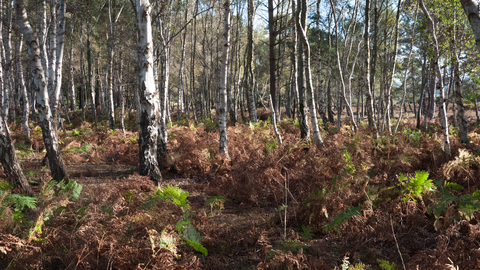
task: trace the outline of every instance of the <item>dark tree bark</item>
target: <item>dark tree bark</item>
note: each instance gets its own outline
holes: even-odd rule
[[[35,33],[29,23],[24,3],[24,0],[16,0],[15,5],[16,15],[20,30],[23,33],[28,49],[31,70],[34,82],[33,86],[33,90],[36,94],[36,108],[39,114],[39,121],[41,126],[43,138],[51,171],[52,178],[57,181],[59,181],[67,177],[67,175],[62,158],[58,143],[57,133],[52,124],[52,117],[49,105],[48,97],[42,63],[41,64],[40,49],[38,39]]]
[[[141,111],[139,141],[139,171],[140,175],[148,175],[152,180],[158,184],[162,179],[157,160],[157,153],[158,121],[157,119],[159,107],[159,101],[155,86],[153,66],[153,41],[152,34],[151,11],[152,8],[148,0],[136,0],[136,9],[138,33],[138,56],[140,87],[141,90],[140,95]]]

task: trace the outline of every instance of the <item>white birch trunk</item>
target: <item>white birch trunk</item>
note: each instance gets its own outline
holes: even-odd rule
[[[70,106],[72,111],[76,111],[76,97],[74,84],[73,69],[72,61],[73,55],[73,23],[71,27],[70,38],[70,47],[69,72],[68,79],[69,83],[70,99]]]
[[[7,0],[6,13],[7,17],[6,20],[6,37],[4,47],[5,45],[5,66],[3,67],[4,71],[3,76],[4,76],[3,87],[3,110],[5,121],[9,120],[8,119],[9,113],[9,108],[12,102],[15,102],[11,98],[12,87],[11,82],[11,66],[11,57],[12,23],[13,21],[12,16],[13,0]]]
[[[413,51],[414,39],[412,38],[410,45],[410,51],[408,57],[407,64],[405,69],[404,78],[404,83],[403,81],[404,86],[401,106],[400,107],[400,113],[394,131],[394,133],[396,133],[398,129],[401,119],[402,121],[403,111],[403,107],[405,103],[405,101],[407,90],[407,75],[411,60]],[[413,27],[411,37],[415,37],[416,23]],[[416,7],[415,14],[415,21],[417,20],[418,10],[418,2]],[[413,95],[414,100],[415,99],[415,95]],[[392,78],[393,80],[393,75]]]
[[[475,0],[460,0],[462,6],[467,16],[474,34],[476,43],[477,50],[480,52],[480,14],[479,5],[477,1]]]
[[[255,14],[254,11],[254,4],[253,0],[248,0],[248,27],[247,40],[248,38],[247,45],[247,59],[244,78],[245,82],[245,90],[247,93],[247,98],[249,114],[250,120],[253,122],[257,122],[256,108],[254,95],[254,91],[253,62],[253,19]]]
[[[15,186],[19,186],[27,195],[33,196],[33,192],[27,180],[24,175],[16,156],[14,147],[11,138],[9,128],[0,110],[0,161],[2,164],[4,171],[7,176],[8,181]],[[3,68],[0,68],[0,92],[4,91],[3,90]],[[21,49],[21,36],[20,38],[18,50],[19,52]],[[0,36],[2,36],[3,29],[0,27]],[[2,63],[2,55],[0,52],[0,63]],[[17,62],[17,64],[20,63],[20,57]],[[0,12],[1,10],[1,2],[0,4]],[[21,63],[20,66],[19,70],[21,70]]]
[[[58,143],[57,133],[52,124],[52,118],[49,104],[49,100],[47,90],[45,87],[45,79],[40,55],[41,53],[37,36],[28,22],[27,14],[25,8],[24,0],[15,0],[15,7],[17,20],[20,30],[23,34],[28,48],[29,57],[32,75],[34,81],[33,90],[36,94],[36,108],[39,114],[39,121],[41,126],[44,144],[47,151],[51,173],[53,179],[59,181],[67,177],[67,174],[63,163],[61,154]]]
[[[371,83],[370,76],[371,76],[370,67],[371,64],[370,59],[371,55],[370,54],[370,29],[369,31],[370,23],[369,19],[370,13],[370,0],[366,0],[365,11],[365,29],[364,34],[366,54],[365,59],[365,64],[366,72],[365,76],[367,89],[366,94],[367,117],[368,117],[369,128],[374,132],[376,138],[378,137],[378,133],[376,124],[374,120],[374,112],[373,99]]]
[[[437,38],[436,33],[436,27],[433,20],[430,15],[424,4],[423,0],[419,0],[419,3],[426,17],[429,22],[429,27],[433,38],[433,42],[435,55],[435,68],[437,72],[437,75],[440,87],[440,98],[439,119],[441,116],[440,122],[442,126],[443,133],[444,139],[444,150],[448,160],[451,156],[451,151],[449,137],[449,131],[448,120],[446,112],[445,103],[445,95],[444,91],[442,74],[440,69],[439,62],[439,50]]]
[[[47,9],[46,0],[42,0],[42,5],[40,23],[39,37],[41,53],[41,60],[43,68],[44,73],[44,77],[47,78],[48,76],[47,71],[48,73],[49,67],[48,63],[47,42],[47,33],[48,29],[47,18]],[[48,81],[45,82],[48,83]]]
[[[108,48],[107,61],[107,91],[108,105],[107,109],[110,126],[111,130],[115,128],[115,116],[114,112],[113,93],[113,69],[114,47],[114,41],[113,37],[114,31],[114,27],[111,16],[111,1],[109,1],[109,9],[108,14],[109,18],[108,29],[108,35],[107,44]],[[138,8],[138,0],[137,2],[137,10]]]
[[[227,108],[227,92],[226,87],[227,83],[228,59],[230,43],[230,28],[231,4],[229,0],[226,0],[224,4],[224,43],[222,52],[220,74],[219,91],[220,95],[218,107],[219,128],[220,134],[219,149],[219,153],[229,159],[228,148],[227,123],[227,118],[226,114]]]
[[[54,95],[52,98],[52,107],[53,123],[56,128],[57,119],[59,119],[59,114],[60,106],[59,108],[61,90],[62,82],[63,58],[64,54],[65,30],[66,19],[65,15],[66,9],[66,5],[65,0],[60,0],[59,15],[59,22],[57,36],[56,59],[55,72],[54,91]]]
[[[276,119],[275,112],[273,104],[271,95],[269,95],[269,105],[271,112],[271,117],[273,129],[276,136],[279,144],[282,148],[282,151],[284,148],[281,136],[278,130],[277,125]]]
[[[153,41],[152,34],[151,11],[152,8],[148,0],[136,0],[137,25],[138,29],[138,54],[140,90],[141,113],[139,141],[139,170],[141,175],[148,175],[154,181],[158,183],[162,178],[158,167],[157,156],[158,120],[157,120],[159,102],[155,87],[153,64]]]
[[[297,26],[300,33],[300,38],[303,44],[304,53],[306,64],[306,80],[308,105],[309,105],[310,118],[312,126],[313,136],[316,144],[319,149],[322,149],[324,145],[319,131],[317,115],[315,103],[315,96],[313,87],[312,82],[310,58],[310,46],[307,38],[306,31],[302,26],[299,20],[297,20]],[[306,0],[303,0],[302,8],[302,12],[305,12],[305,17],[307,14],[307,5]]]
[[[168,32],[167,28],[168,22],[165,26],[160,16],[158,19],[159,25],[161,49],[161,56],[160,54],[162,69],[162,89],[159,90],[161,106],[160,107],[159,129],[159,133],[157,145],[157,161],[166,154],[167,150],[167,140],[166,119],[168,107],[167,105],[168,99],[168,95],[170,68],[169,54],[170,48],[168,43],[169,35],[164,32]]]
[[[17,49],[17,66],[18,78],[18,82],[20,89],[20,94],[22,95],[24,104],[23,109],[22,127],[26,141],[30,141],[30,129],[28,125],[29,111],[30,113],[29,99],[25,82],[23,74],[23,69],[21,61],[21,54],[23,42],[23,36],[20,32],[19,37]]]
[[[48,86],[47,86],[50,103],[50,108],[52,111],[52,116],[55,117],[55,108],[54,104],[55,100],[55,93],[56,73],[57,53],[56,49],[57,45],[56,33],[57,28],[56,15],[56,7],[57,5],[56,0],[51,0],[50,5],[50,38],[49,36],[50,45],[49,49],[50,49],[48,58],[49,62],[48,67],[49,65],[48,74]],[[52,121],[54,128],[56,127],[56,118],[53,118]]]

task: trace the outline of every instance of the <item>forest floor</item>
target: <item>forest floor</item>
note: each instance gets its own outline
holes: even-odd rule
[[[357,135],[346,126],[338,130],[335,125],[321,127],[325,147],[320,150],[309,142],[300,140],[299,124],[288,119],[278,124],[285,148],[278,145],[266,112],[259,112],[261,121],[257,124],[237,124],[228,128],[230,160],[218,156],[218,123],[209,119],[198,122],[184,119],[169,126],[169,153],[161,160],[163,180],[157,188],[147,177],[138,175],[138,136],[134,118],[127,118],[125,135],[121,130],[110,131],[106,120],[99,121],[98,129],[90,121],[82,121],[79,112],[70,118],[76,120],[58,132],[63,158],[70,176],[70,183],[52,183],[48,166],[41,166],[45,154],[39,126],[32,124],[32,139],[26,142],[19,123],[12,124],[11,129],[17,153],[25,174],[36,191],[35,204],[29,207],[28,198],[16,196],[18,192],[7,184],[5,175],[1,175],[0,194],[0,269],[476,269],[480,268],[480,181],[480,126],[475,122],[474,111],[469,111],[469,144],[459,144],[457,129],[451,127],[452,158],[448,161],[442,149],[443,139],[441,130],[436,123],[430,123],[427,131],[416,132],[412,119],[400,126],[398,133],[374,139],[363,120]]]

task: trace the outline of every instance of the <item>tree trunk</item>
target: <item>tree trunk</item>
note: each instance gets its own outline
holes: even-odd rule
[[[177,112],[177,121],[181,121],[181,114],[185,112],[184,101],[184,85],[183,72],[185,60],[185,56],[186,36],[187,32],[185,29],[182,35],[182,40],[181,59],[178,78],[178,91]],[[184,15],[185,15],[184,20],[184,24],[187,24],[188,20],[188,5],[186,5],[186,9]]]
[[[170,72],[170,61],[169,56],[170,48],[168,43],[169,36],[166,32],[167,32],[166,27],[163,23],[159,15],[159,29],[160,33],[161,53],[160,57],[162,68],[162,87],[159,92],[161,105],[160,105],[159,132],[157,146],[157,160],[160,161],[160,158],[166,154],[167,150],[167,141],[166,118],[168,108],[167,104],[168,100],[169,78]]]
[[[64,53],[65,30],[66,18],[65,14],[66,12],[66,5],[65,0],[60,0],[59,15],[59,22],[57,35],[56,50],[53,54],[56,54],[55,73],[54,85],[53,90],[53,96],[50,96],[52,105],[52,120],[55,128],[57,128],[58,119],[60,118],[60,112],[61,108],[59,108],[62,82],[63,57]]]
[[[34,194],[26,178],[23,173],[22,169],[17,159],[7,123],[0,113],[0,162],[2,163],[4,171],[7,177],[9,183],[13,184],[16,187],[20,187],[27,195],[32,196]]]
[[[269,106],[271,111],[271,115],[272,125],[274,132],[277,138],[277,140],[283,151],[284,148],[281,136],[278,130],[276,120],[275,112],[272,100],[272,98],[269,94]]]
[[[364,35],[365,43],[365,47],[366,53],[365,60],[366,76],[365,74],[366,81],[366,85],[367,89],[366,94],[367,118],[368,118],[369,127],[372,131],[378,138],[378,133],[375,121],[374,120],[374,113],[372,93],[370,75],[371,77],[370,70],[370,40],[369,36],[370,32],[369,27],[370,23],[369,19],[370,15],[370,0],[366,0],[365,9],[365,31]]]
[[[392,94],[391,94],[394,81],[398,51],[398,41],[399,31],[398,27],[400,19],[400,15],[402,7],[402,0],[398,0],[397,7],[397,11],[395,25],[394,30],[394,47],[392,65],[392,69],[390,79],[386,93],[387,94],[386,101],[387,101],[384,120],[389,133],[392,134],[391,126],[391,122],[390,120],[393,115],[393,109]],[[406,70],[409,68],[407,64]],[[402,107],[403,105],[405,103],[402,103]],[[412,37],[413,40],[413,34]],[[398,125],[398,120],[397,123]]]
[[[468,138],[468,124],[465,115],[465,107],[464,109],[462,90],[461,83],[459,67],[459,61],[456,49],[457,28],[458,27],[454,26],[452,38],[452,50],[453,55],[452,60],[454,84],[455,94],[454,93],[455,98],[455,102],[453,108],[455,123],[457,119],[457,117],[455,114],[455,103],[456,103],[458,111],[458,121],[457,125],[460,131],[460,143],[468,143],[469,139]],[[456,22],[456,11],[454,14]]]
[[[73,112],[76,110],[76,97],[74,84],[73,67],[72,63],[73,55],[73,25],[72,23],[70,34],[70,46],[69,71],[68,76],[70,95],[70,96],[71,101],[70,106]]]
[[[437,72],[438,79],[440,87],[440,106],[439,110],[441,111],[442,118],[441,116],[440,122],[442,126],[444,138],[444,150],[446,154],[448,160],[451,156],[451,151],[449,137],[449,131],[448,120],[446,112],[445,103],[445,99],[442,74],[440,70],[439,61],[439,50],[437,38],[436,33],[436,27],[433,20],[430,15],[424,4],[423,0],[419,0],[419,3],[426,17],[429,22],[429,27],[433,38],[434,44],[433,42],[434,48],[435,56],[435,68]]]
[[[254,7],[254,0],[248,0],[248,18],[247,41],[247,46],[246,51],[247,57],[244,77],[247,102],[248,103],[249,117],[250,121],[257,122],[256,107],[254,97],[254,89],[253,62],[253,29]]]
[[[49,105],[47,89],[45,87],[45,81],[43,67],[41,61],[39,43],[36,35],[28,21],[27,14],[25,9],[24,0],[15,0],[15,7],[17,19],[19,27],[25,38],[28,49],[32,75],[34,80],[33,89],[36,94],[36,109],[38,110],[42,132],[44,144],[47,151],[51,173],[53,179],[59,181],[67,177],[67,174],[63,164],[62,157],[58,144],[57,133],[52,124],[52,117]]]
[[[10,183],[21,188],[27,195],[33,196],[33,192],[27,180],[17,159],[11,138],[9,128],[0,110],[0,161],[2,164],[7,178]],[[17,61],[20,83],[26,102],[24,105],[24,130],[26,139],[29,140],[28,117],[28,98],[22,72],[21,59],[19,52],[21,52],[22,42],[22,37],[20,33],[17,49]],[[3,68],[0,68],[0,92],[3,92]],[[25,112],[27,115],[27,127],[25,130]],[[0,27],[0,36],[2,35],[3,29]],[[0,53],[0,63],[2,63],[2,56]],[[0,4],[0,11],[1,9],[1,2]]]
[[[404,89],[402,98],[402,102],[400,108],[400,113],[394,131],[395,134],[397,132],[400,122],[402,119],[403,114],[403,110],[402,110],[405,103],[406,96],[407,90],[407,74],[409,66],[411,61],[413,50],[413,45],[414,41],[413,37],[415,36],[415,30],[416,24],[415,24],[412,30],[412,34],[411,35],[412,39],[410,45],[410,51],[408,56],[407,63],[406,68],[405,66],[404,80],[403,85],[404,83]],[[415,21],[416,21],[418,13],[418,2],[417,4],[415,14]],[[413,100],[414,98],[414,85],[412,80]],[[393,74],[392,76],[392,84],[393,82]],[[413,73],[412,76],[413,78]]]
[[[298,117],[300,126],[301,138],[303,139],[310,140],[310,128],[308,122],[306,109],[305,92],[305,73],[303,51],[303,44],[301,41],[298,45],[298,75],[297,79],[298,99]],[[302,7],[300,2],[300,6],[293,13],[296,17],[296,21],[300,22],[301,28],[298,23],[295,23],[296,27],[294,30],[295,32],[294,37],[297,37],[297,35],[300,31],[299,37],[294,40],[298,43],[298,39],[303,35],[301,32],[303,27],[306,20],[303,20],[303,13],[300,19],[300,11]],[[296,0],[292,0],[292,10],[294,10]],[[272,73],[269,74],[272,76]]]
[[[342,95],[343,102],[344,101],[347,108],[347,112],[351,120],[352,126],[353,124],[353,129],[356,134],[357,130],[357,125],[355,121],[351,104],[351,100],[347,99],[346,92],[346,88],[342,68],[339,51],[338,38],[336,39],[336,52],[338,68],[339,72],[340,86],[342,91],[338,93]],[[353,77],[353,73],[358,53],[357,53],[352,64],[351,74],[349,78],[349,89],[351,92],[351,78]],[[335,25],[335,35],[338,37],[338,22],[336,18],[336,13],[334,10],[332,13],[334,17]],[[338,119],[339,125],[340,129],[342,107],[340,105]],[[333,11],[334,4],[331,0],[330,1]],[[360,42],[358,45],[358,51],[360,48]],[[338,104],[342,104],[341,100]]]
[[[120,53],[119,62],[118,64],[119,66],[117,73],[118,84],[119,100],[120,98],[119,103],[120,110],[119,114],[120,120],[120,127],[122,130],[122,132],[125,136],[125,125],[124,121],[125,109],[125,92],[124,90],[125,88],[123,84],[123,60]]]
[[[276,82],[276,62],[275,53],[276,39],[277,35],[276,31],[274,15],[274,9],[273,0],[268,0],[268,15],[269,37],[269,71],[270,79],[269,77],[270,83],[270,95],[272,96],[274,107],[277,103]],[[276,114],[278,109],[275,106]]]
[[[316,144],[319,149],[323,149],[323,141],[320,134],[317,117],[315,101],[315,96],[313,88],[311,75],[310,54],[310,46],[307,37],[306,31],[303,25],[306,25],[307,9],[307,0],[302,0],[302,17],[302,22],[297,20],[297,26],[300,33],[300,38],[303,44],[304,50],[303,52],[306,63],[306,82],[308,94],[308,102],[310,113],[310,117],[314,139]]]
[[[108,49],[107,60],[107,81],[108,79],[107,87],[107,91],[108,105],[107,109],[110,126],[111,130],[115,128],[115,113],[113,93],[113,70],[114,54],[115,50],[114,45],[114,26],[111,15],[111,0],[109,0],[109,9],[108,13],[109,16],[107,45]],[[146,3],[141,3],[149,7],[150,5],[147,0]],[[138,0],[137,1],[137,11],[139,6]],[[137,29],[142,29],[139,25]],[[136,19],[140,22],[139,18]],[[145,57],[144,55],[139,57]],[[140,91],[144,91],[141,88]],[[140,86],[142,85],[140,82]],[[142,73],[142,71],[139,72]]]
[[[56,39],[57,31],[57,1],[50,1],[50,24],[49,51],[48,78],[48,92],[50,104],[50,108],[52,113],[52,117],[51,121],[54,129],[57,130],[57,113],[56,111],[57,107],[55,106],[56,76],[57,68],[56,70],[57,58],[57,37]]]
[[[90,99],[92,113],[92,117],[94,121],[95,128],[97,128],[96,102],[95,93],[95,77],[94,68],[92,64],[91,42],[90,41],[92,30],[93,30],[91,26],[87,22],[87,54],[88,76],[88,91],[90,95]]]
[[[228,60],[230,41],[230,32],[231,24],[230,26],[231,6],[230,1],[226,0],[224,4],[224,43],[223,47],[221,60],[220,79],[219,87],[220,91],[220,98],[218,106],[219,130],[220,130],[219,153],[229,159],[228,148],[228,141],[226,121],[227,99],[226,86],[227,82]]]
[[[153,41],[152,34],[151,11],[152,8],[148,0],[136,0],[136,9],[138,33],[138,56],[140,87],[141,117],[139,139],[139,171],[140,175],[148,175],[156,184],[163,179],[158,167],[157,154],[158,121],[157,119],[159,102],[155,87],[153,64]]]
[[[322,54],[321,50],[322,38],[321,31],[318,31],[317,44],[318,42],[317,63],[318,66],[317,71],[317,82],[318,102],[319,114],[324,124],[327,124],[328,119],[327,116],[325,109],[325,100],[324,81],[322,75]],[[321,1],[317,1],[317,15],[318,17],[316,21],[317,29],[320,29],[320,5]]]
[[[476,0],[460,0],[462,6],[467,16],[474,34],[477,49],[480,53],[480,14],[479,5]]]
[[[9,110],[11,105],[14,105],[14,101],[11,97],[14,90],[12,86],[12,70],[11,65],[12,61],[11,56],[12,44],[11,46],[12,38],[12,23],[13,25],[12,11],[13,5],[12,7],[13,0],[7,0],[6,13],[6,37],[4,47],[5,45],[5,66],[3,67],[4,71],[3,92],[3,114],[6,122],[9,118]]]
[[[23,74],[23,69],[21,61],[21,54],[23,42],[23,35],[20,33],[19,35],[17,49],[17,64],[18,80],[20,88],[20,93],[23,97],[23,112],[22,127],[26,141],[30,141],[30,129],[28,125],[29,113],[30,112],[29,97],[27,91]]]

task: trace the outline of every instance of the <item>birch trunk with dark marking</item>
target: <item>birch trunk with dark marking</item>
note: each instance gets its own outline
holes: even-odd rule
[[[50,26],[49,41],[48,68],[49,66],[48,73],[48,92],[50,104],[50,108],[52,113],[52,121],[53,127],[56,131],[57,127],[56,114],[54,102],[55,102],[55,87],[56,75],[57,53],[57,37],[56,39],[57,31],[57,0],[51,0],[50,3]]]
[[[383,119],[387,129],[390,135],[392,131],[391,128],[391,122],[390,120],[393,115],[392,93],[392,88],[394,81],[395,72],[398,52],[398,37],[400,16],[402,5],[402,0],[398,0],[397,7],[397,11],[395,24],[394,29],[394,47],[392,65],[392,69],[390,79],[390,81],[386,90],[386,103],[385,114]],[[408,69],[408,65],[407,67],[406,69]]]
[[[301,41],[298,45],[298,70],[297,68],[298,75],[297,79],[298,99],[298,117],[300,126],[301,138],[303,139],[310,140],[310,128],[308,122],[306,109],[305,90],[305,73],[303,53],[303,44]],[[302,8],[302,2],[298,1],[297,11],[294,7],[296,1],[292,1],[292,10],[295,10],[296,18],[295,20],[300,22],[300,27],[298,23],[295,23],[296,27],[294,36],[296,37],[298,35],[294,42],[298,42],[302,35],[302,33],[298,34],[300,32],[301,32],[303,27],[305,27],[306,20],[306,16],[303,18],[304,15],[300,16]],[[272,73],[269,75],[272,76]]]
[[[301,19],[302,17],[303,22],[297,21],[297,26],[300,33],[300,38],[303,44],[303,56],[306,62],[305,76],[307,89],[309,110],[310,112],[310,118],[312,127],[313,135],[315,143],[319,149],[322,149],[324,145],[320,133],[318,125],[317,115],[315,101],[315,96],[313,87],[312,82],[311,67],[310,62],[310,47],[307,36],[306,30],[303,25],[306,25],[307,9],[307,0],[302,0],[302,8],[301,10],[302,14]]]
[[[76,97],[74,81],[74,75],[73,77],[74,69],[72,64],[73,54],[73,25],[72,23],[70,34],[70,49],[69,56],[70,54],[69,63],[69,68],[68,79],[69,83],[68,87],[70,92],[70,107],[72,111],[76,111]]]
[[[345,82],[340,57],[338,39],[337,37],[336,42],[336,51],[338,70],[339,71],[340,89],[343,91],[339,91],[339,95],[343,95],[341,97],[345,103],[348,115],[350,116],[354,132],[357,132],[357,124],[356,124],[351,105],[351,100],[347,99]],[[339,101],[340,106],[339,104],[338,123],[339,123],[338,127],[340,130],[341,124],[341,116],[343,108],[342,101]],[[338,22],[336,17],[336,13],[334,10],[332,13],[334,18],[335,24],[335,35],[338,36]],[[349,88],[351,91],[351,78],[352,78],[355,65],[358,53],[353,61],[352,68],[352,73],[349,79]],[[333,10],[334,3],[330,0],[331,5]],[[360,49],[360,44],[359,42],[358,49]]]
[[[91,36],[93,30],[89,23],[87,21],[87,58],[88,78],[88,82],[87,84],[88,92],[90,95],[90,101],[92,113],[92,115],[94,122],[95,128],[97,128],[97,121],[95,97],[95,77],[94,68],[92,64],[92,61]]]
[[[30,129],[28,125],[28,121],[30,109],[29,100],[29,95],[28,95],[23,74],[23,69],[21,61],[21,54],[23,42],[23,35],[20,33],[19,35],[17,49],[17,66],[18,78],[18,82],[20,89],[20,93],[23,98],[23,110],[22,127],[26,141],[30,141]]]
[[[10,183],[21,188],[23,192],[33,197],[33,192],[27,180],[17,159],[11,138],[10,131],[1,111],[0,112],[0,163],[1,161],[5,173],[9,182]],[[23,79],[23,74],[19,74],[19,78],[23,94],[27,102],[25,107],[24,105],[24,120],[25,118],[25,112],[27,112],[27,122],[28,120],[28,98],[25,85]],[[0,68],[0,92],[3,92],[3,68]],[[21,52],[22,36],[20,35],[17,48],[17,52]],[[22,71],[21,64],[21,59],[17,53],[18,58],[17,62],[19,73]],[[28,132],[28,141],[29,137],[28,121],[27,124],[27,129],[24,128],[24,132]],[[0,36],[2,35],[3,29],[0,27]],[[2,55],[0,52],[0,63],[2,63]]]
[[[458,55],[456,51],[457,28],[458,27],[454,26],[452,38],[452,47],[451,45],[453,55],[452,60],[453,71],[454,87],[455,104],[457,105],[458,115],[458,125],[460,133],[460,139],[461,143],[468,143],[468,123],[465,116],[465,107],[464,109],[462,90],[461,83],[459,67],[459,62]],[[454,118],[456,121],[457,117],[455,114],[455,105],[454,107]],[[454,14],[456,21],[456,11]]]
[[[48,76],[47,71],[48,73],[49,67],[48,63],[47,42],[48,38],[47,37],[48,32],[47,19],[47,7],[46,0],[42,0],[41,16],[40,21],[39,38],[41,53],[41,57],[42,65],[44,73],[44,77],[47,78]]]
[[[271,95],[269,95],[269,107],[271,111],[271,115],[272,125],[274,132],[277,138],[277,140],[283,151],[284,148],[281,135],[280,134],[277,127],[276,117]]]
[[[440,122],[442,126],[443,133],[444,139],[444,150],[448,160],[451,156],[451,151],[449,137],[449,131],[448,120],[446,112],[445,103],[445,96],[443,84],[443,80],[439,64],[439,47],[436,34],[436,27],[434,22],[424,4],[423,0],[419,0],[419,3],[429,23],[429,27],[433,38],[434,51],[435,65],[435,69],[437,73],[440,90],[440,101],[439,99],[440,106],[439,110],[442,113],[439,113],[439,118],[441,114]]]
[[[65,17],[66,9],[66,5],[65,0],[60,0],[59,13],[59,22],[58,29],[56,35],[57,42],[56,45],[56,54],[55,75],[53,97],[51,97],[53,123],[56,129],[58,121],[56,120],[60,118],[60,106],[59,108],[62,82],[62,75],[63,63],[64,49],[65,35],[66,15]]]
[[[327,124],[328,119],[327,116],[325,109],[325,98],[324,83],[322,75],[322,53],[321,48],[322,38],[321,31],[318,31],[317,44],[318,42],[317,63],[318,67],[317,68],[317,83],[318,103],[319,113],[321,117],[324,124]],[[317,29],[320,29],[320,5],[321,1],[317,1],[317,13],[318,19],[317,17],[316,23]]]
[[[20,30],[23,34],[28,47],[29,59],[30,62],[32,75],[34,82],[32,90],[36,93],[36,108],[39,114],[39,121],[41,126],[44,144],[47,151],[47,155],[51,172],[52,178],[57,181],[64,179],[67,175],[62,159],[62,155],[58,143],[57,133],[52,124],[52,117],[49,105],[48,93],[45,87],[45,79],[40,55],[41,53],[37,36],[36,35],[29,23],[25,7],[24,0],[15,0],[15,7],[17,20]]]
[[[371,88],[370,71],[370,40],[369,36],[370,32],[370,20],[369,22],[370,14],[370,0],[366,0],[365,9],[365,33],[364,31],[365,46],[366,54],[365,59],[366,77],[365,75],[366,81],[366,85],[367,89],[366,94],[367,118],[368,118],[369,127],[378,138],[378,133],[376,124],[374,120],[374,110],[372,94]]]
[[[244,76],[245,84],[245,88],[247,100],[247,104],[249,112],[249,119],[253,122],[257,122],[257,118],[255,101],[254,96],[254,86],[253,63],[253,29],[254,7],[254,0],[248,0],[248,18],[247,41],[247,45],[246,52],[247,56],[245,72]]]
[[[407,75],[411,60],[413,51],[414,39],[412,38],[410,45],[410,49],[409,54],[407,60],[407,64],[405,68],[404,79],[403,84],[404,86],[402,100],[400,108],[400,113],[394,131],[394,133],[396,133],[398,129],[400,123],[402,119],[403,113],[403,105],[404,107],[407,91]],[[416,21],[418,13],[418,4],[417,2],[415,13],[415,21]],[[415,36],[415,32],[416,24],[414,24],[411,36]],[[415,100],[415,93],[413,90],[413,100]],[[412,89],[414,89],[414,83],[412,80]],[[413,74],[412,75],[412,79],[414,79]],[[393,80],[393,74],[392,76],[392,82]],[[415,104],[414,106],[414,112],[415,110]],[[412,70],[413,72],[413,67]]]
[[[157,183],[163,179],[158,166],[157,157],[158,120],[157,119],[159,102],[154,80],[153,59],[153,42],[152,31],[151,12],[152,8],[148,0],[136,0],[136,9],[138,33],[138,55],[140,90],[141,115],[139,139],[139,171],[140,175],[148,175],[153,181]]]
[[[7,0],[6,10],[6,14],[5,37],[5,42],[4,46],[5,50],[5,64],[2,68],[4,69],[3,77],[4,75],[3,86],[3,101],[3,114],[5,121],[9,121],[9,112],[10,106],[14,105],[14,100],[10,99],[13,92],[12,81],[12,61],[11,56],[12,44],[12,28],[13,20],[12,16],[13,0]]]
[[[476,46],[478,51],[480,52],[480,14],[479,5],[477,1],[475,0],[460,0],[461,4],[470,23],[471,28],[473,31],[475,39]]]
[[[178,78],[178,90],[177,111],[177,121],[180,121],[181,117],[181,114],[185,112],[184,101],[184,78],[183,72],[185,60],[185,56],[186,36],[187,32],[185,29],[182,35],[182,41],[181,58]],[[184,15],[184,25],[186,25],[188,21],[188,5],[186,5],[186,9]]]
[[[125,125],[124,121],[125,109],[125,93],[124,89],[122,71],[123,73],[123,60],[120,53],[119,61],[118,66],[119,64],[119,68],[117,74],[118,83],[119,101],[120,113],[119,111],[120,123],[120,127],[122,130],[122,132],[125,136]]]
[[[160,59],[162,67],[161,81],[161,88],[159,92],[160,98],[159,125],[158,123],[159,132],[157,144],[157,160],[159,161],[167,152],[167,139],[166,119],[168,107],[167,102],[168,104],[169,75],[170,77],[170,45],[168,44],[169,34],[169,30],[167,29],[169,22],[164,24],[160,15],[158,18],[160,42],[161,46],[161,52]]]
[[[221,62],[220,74],[219,91],[220,95],[218,107],[219,131],[220,135],[219,146],[219,153],[229,159],[228,147],[227,124],[227,118],[226,114],[227,110],[227,81],[228,61],[230,42],[230,32],[231,24],[230,26],[231,6],[230,1],[226,0],[224,4],[224,43],[222,51]]]
[[[23,192],[30,196],[34,194],[26,178],[23,173],[22,169],[15,153],[15,151],[8,126],[5,120],[0,113],[0,161],[3,167],[5,175],[7,176],[8,182],[12,184],[16,187],[20,187]]]

